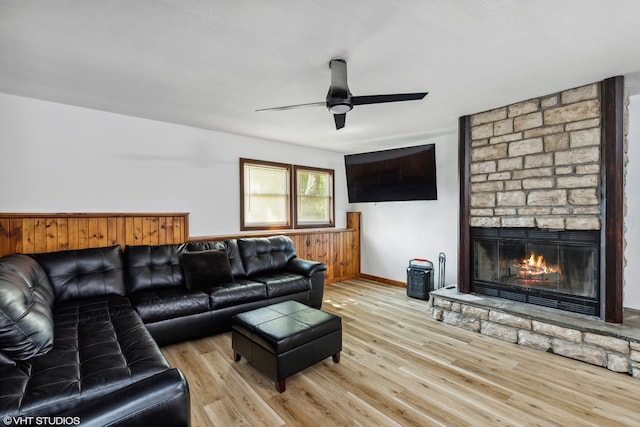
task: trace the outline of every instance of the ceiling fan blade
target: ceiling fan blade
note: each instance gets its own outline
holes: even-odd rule
[[[326,102],[322,101],[324,102],[320,102],[308,103],[300,104],[285,106],[267,108],[257,109],[254,111],[258,112],[264,111],[279,110],[286,110],[298,108],[312,107],[319,106],[326,106]]]
[[[351,101],[353,105],[361,105],[383,103],[406,101],[417,100],[423,99],[429,92],[422,92],[420,93],[413,93],[397,94],[381,95],[359,96],[352,96]]]
[[[345,125],[346,117],[346,113],[342,113],[344,114],[334,114],[334,119],[336,127],[336,130],[338,130],[344,127]]]

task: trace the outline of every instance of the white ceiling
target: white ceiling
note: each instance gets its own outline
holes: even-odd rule
[[[0,92],[26,96],[144,118],[346,152],[368,151],[418,143],[428,138],[456,131],[458,117],[623,74],[630,92],[640,92],[640,0],[281,0],[273,1],[255,0],[0,0]],[[330,81],[329,60],[335,56],[347,59],[351,93],[358,95],[429,91],[423,101],[357,106],[347,114],[346,128],[336,132],[331,114],[323,107],[282,111],[254,112],[262,108],[324,100]]]

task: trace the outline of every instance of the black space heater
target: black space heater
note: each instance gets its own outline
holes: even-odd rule
[[[429,292],[434,290],[434,282],[433,263],[427,259],[415,258],[410,260],[407,269],[407,295],[410,297],[426,300],[429,298]]]

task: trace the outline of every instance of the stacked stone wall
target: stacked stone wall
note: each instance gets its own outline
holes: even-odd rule
[[[584,86],[510,105],[471,116],[470,213],[470,225],[476,227],[536,227],[546,229],[600,230],[601,113],[600,102],[600,83]]]

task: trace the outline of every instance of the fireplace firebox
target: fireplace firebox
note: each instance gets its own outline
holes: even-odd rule
[[[481,294],[555,308],[563,310],[596,316],[600,315],[599,292],[600,273],[599,268],[600,231],[596,230],[582,230],[560,231],[525,228],[471,228],[472,268],[472,291]]]

